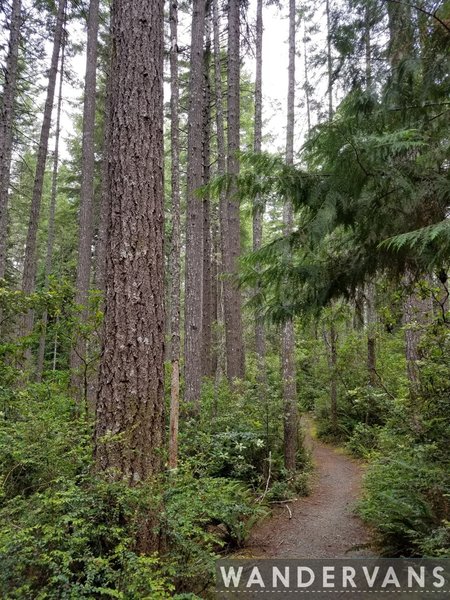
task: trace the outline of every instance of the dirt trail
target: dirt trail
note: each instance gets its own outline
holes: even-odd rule
[[[248,542],[245,554],[255,558],[329,558],[374,556],[367,546],[370,538],[369,532],[362,522],[354,513],[355,505],[360,496],[363,467],[359,462],[341,453],[337,449],[311,437],[311,422],[307,419],[302,419],[305,443],[311,449],[315,468],[310,496],[299,499],[289,505],[292,515],[290,519],[288,510],[284,507],[277,508],[275,514],[268,518],[255,528]]]

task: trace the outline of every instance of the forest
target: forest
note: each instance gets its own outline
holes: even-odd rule
[[[0,8],[0,595],[1,599],[214,599],[215,564],[219,556],[333,558],[347,556],[450,558],[450,0],[128,0],[2,0]]]

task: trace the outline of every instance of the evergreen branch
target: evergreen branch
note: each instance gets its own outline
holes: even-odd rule
[[[402,5],[407,6],[416,10],[420,12],[425,15],[434,19],[443,27],[450,33],[450,26],[444,21],[437,16],[437,11],[431,12],[425,9],[414,4],[410,4],[410,3],[399,0],[385,0],[389,2]]]

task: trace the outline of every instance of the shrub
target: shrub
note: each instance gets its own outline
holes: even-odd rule
[[[135,550],[135,537],[138,526],[149,507],[147,491],[128,488],[125,484],[112,484],[86,477],[80,480],[60,479],[51,487],[28,498],[16,497],[5,504],[0,513],[3,525],[0,531],[0,581],[3,595],[9,598],[55,599],[80,600],[86,598],[114,598],[162,600],[169,597],[173,588],[157,557],[138,555]]]

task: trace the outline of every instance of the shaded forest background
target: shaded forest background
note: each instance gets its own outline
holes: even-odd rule
[[[209,598],[216,557],[244,544],[253,525],[277,502],[308,494],[311,462],[298,431],[301,413],[313,414],[318,435],[368,462],[359,513],[373,529],[375,552],[390,556],[449,556],[450,319],[448,277],[450,250],[449,204],[450,2],[346,0],[314,6],[290,0],[278,8],[289,21],[285,148],[276,154],[263,122],[263,36],[270,36],[263,0],[249,8],[244,1],[134,2],[14,0],[1,3],[0,240],[0,594],[5,598]],[[67,59],[79,56],[87,63],[78,99],[64,99],[64,88],[77,81]],[[181,21],[189,24],[189,45],[179,43]],[[253,59],[254,74],[244,68]]]

